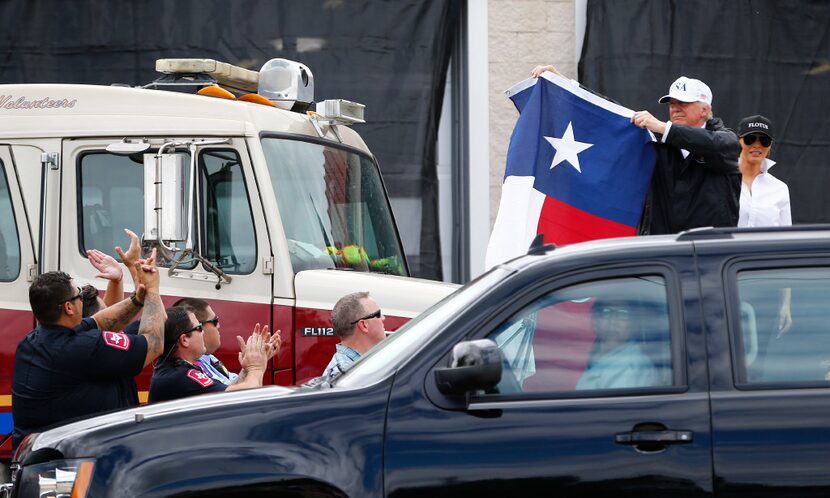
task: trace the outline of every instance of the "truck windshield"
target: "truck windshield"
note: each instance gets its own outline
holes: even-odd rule
[[[262,144],[274,193],[278,204],[294,271],[313,269],[345,268],[354,270],[408,276],[401,246],[378,170],[370,157],[348,150],[320,144],[275,137],[263,137]]]

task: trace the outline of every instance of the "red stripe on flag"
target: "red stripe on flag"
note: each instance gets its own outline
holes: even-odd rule
[[[543,233],[545,243],[553,243],[557,245],[561,245],[599,239],[629,236],[636,235],[636,228],[605,219],[588,213],[550,197],[545,197],[537,228],[537,233]]]

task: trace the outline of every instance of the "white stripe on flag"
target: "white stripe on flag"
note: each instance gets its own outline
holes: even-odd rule
[[[544,194],[533,188],[535,177],[529,176],[508,176],[504,182],[498,212],[488,245],[485,260],[485,269],[487,270],[501,263],[527,253],[529,246],[536,234],[539,218],[545,198]]]

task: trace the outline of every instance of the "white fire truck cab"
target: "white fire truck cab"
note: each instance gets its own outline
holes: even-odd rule
[[[0,84],[0,324],[0,406],[0,433],[11,432],[11,384],[13,357],[17,343],[35,324],[28,304],[28,286],[36,274],[59,269],[72,275],[77,283],[106,288],[85,256],[86,249],[97,249],[115,256],[114,246],[129,244],[124,227],[143,235],[143,244],[157,247],[166,265],[161,274],[161,291],[166,306],[185,296],[207,299],[221,320],[223,349],[217,355],[230,368],[237,367],[235,334],[247,336],[256,322],[281,330],[282,348],[265,383],[292,385],[320,374],[336,344],[329,313],[337,299],[350,292],[369,290],[382,307],[390,331],[453,291],[457,286],[411,278],[376,159],[358,134],[346,125],[363,121],[363,105],[341,100],[320,102],[312,113],[313,75],[304,65],[275,58],[257,72],[206,59],[170,59],[157,61],[156,69],[165,75],[145,88],[64,84]],[[150,368],[139,378],[139,389],[145,400]],[[9,442],[4,443],[0,456],[8,458]],[[199,94],[174,91],[196,87]],[[133,291],[127,278],[124,291]]]

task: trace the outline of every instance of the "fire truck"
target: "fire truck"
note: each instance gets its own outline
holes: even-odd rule
[[[93,284],[102,292],[106,285],[86,258],[86,249],[97,249],[117,257],[113,247],[129,245],[124,227],[142,235],[144,249],[155,247],[161,259],[161,293],[166,306],[185,296],[206,299],[221,319],[222,348],[216,355],[231,369],[238,368],[235,335],[247,336],[257,322],[281,331],[282,347],[266,375],[267,384],[292,385],[320,375],[336,344],[329,313],[337,299],[350,292],[369,290],[384,310],[386,330],[393,330],[456,289],[455,285],[411,278],[376,158],[350,125],[364,122],[363,106],[343,99],[313,103],[313,74],[304,64],[273,58],[257,72],[209,59],[166,59],[155,62],[161,77],[144,87],[61,84],[0,84],[0,335],[0,434],[11,433],[11,383],[14,352],[18,341],[36,325],[28,304],[28,287],[35,275],[55,269],[69,273],[78,285]],[[141,400],[145,402],[151,367],[137,379]],[[0,448],[0,460],[10,458],[10,440]],[[125,292],[134,290],[126,278]]]

